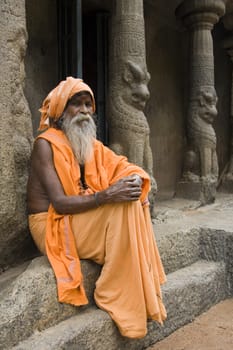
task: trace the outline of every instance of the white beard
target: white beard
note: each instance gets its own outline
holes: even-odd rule
[[[91,159],[93,155],[93,151],[94,141],[96,138],[96,126],[91,115],[81,114],[81,113],[71,118],[65,112],[63,116],[64,118],[62,126],[62,129],[66,135],[70,143],[75,156],[78,161],[80,165],[83,165]]]

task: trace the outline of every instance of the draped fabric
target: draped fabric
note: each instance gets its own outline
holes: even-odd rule
[[[96,282],[94,297],[96,304],[108,313],[115,322],[123,336],[134,338],[140,338],[145,336],[147,332],[147,319],[151,319],[162,323],[166,316],[166,311],[162,299],[161,286],[166,280],[155,239],[148,206],[143,207],[139,201],[121,203],[107,204],[72,216],[71,225],[80,259],[89,259],[103,266],[99,277]],[[44,246],[47,213],[37,213],[29,216],[30,229],[34,240],[45,254]]]
[[[137,166],[129,163],[125,157],[117,155],[96,139],[94,147],[94,154],[91,160],[85,164],[85,179],[88,189],[83,194],[80,184],[80,168],[74,156],[68,140],[63,132],[50,127],[47,131],[38,136],[50,142],[53,151],[54,165],[66,195],[89,195],[107,188],[124,176],[128,176],[133,174],[137,174],[143,179],[142,192],[140,199],[142,203],[146,203],[148,192],[150,188],[150,182],[148,174],[143,170]],[[76,305],[84,305],[88,303],[83,284],[83,277],[81,272],[80,263],[74,236],[71,225],[72,215],[61,215],[57,213],[51,203],[48,210],[46,229],[46,253],[56,275],[59,301]]]

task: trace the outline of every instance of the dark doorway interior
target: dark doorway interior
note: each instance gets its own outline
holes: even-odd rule
[[[58,0],[58,52],[59,80],[63,80],[68,76],[72,76],[82,78],[93,90],[96,100],[96,108],[98,124],[98,138],[107,145],[107,129],[105,113],[106,109],[107,70],[108,54],[108,40],[107,36],[108,30],[108,13],[94,10],[86,12],[82,10],[82,0]]]
[[[108,14],[104,12],[92,12],[92,13],[83,14],[83,78],[92,88],[95,94],[98,119],[98,137],[102,142],[106,144],[108,143],[107,136],[106,113],[106,93],[107,89],[108,55],[108,40],[107,36],[108,30]]]

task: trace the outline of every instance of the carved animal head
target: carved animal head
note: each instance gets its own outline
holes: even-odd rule
[[[200,88],[197,95],[198,105],[198,115],[205,121],[209,124],[212,124],[217,115],[217,110],[216,106],[217,102],[217,97],[216,92],[214,87],[208,86],[209,87],[205,86]]]
[[[126,89],[123,91],[122,96],[125,102],[130,105],[134,106],[136,109],[143,110],[148,99],[149,99],[150,95],[147,85],[150,79],[150,75],[147,71],[145,67],[143,67],[139,64],[128,60],[125,64],[123,75],[123,80],[126,84]]]

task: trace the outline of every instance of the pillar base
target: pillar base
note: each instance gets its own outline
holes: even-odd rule
[[[176,196],[179,197],[187,199],[191,199],[196,200],[201,202],[201,205],[204,205],[209,204],[214,202],[216,197],[216,191],[217,181],[206,181],[206,179],[197,182],[185,181],[180,181],[178,184],[176,191]]]
[[[225,176],[222,181],[222,183],[220,187],[220,191],[222,192],[233,193],[233,175],[229,175],[231,176]]]

